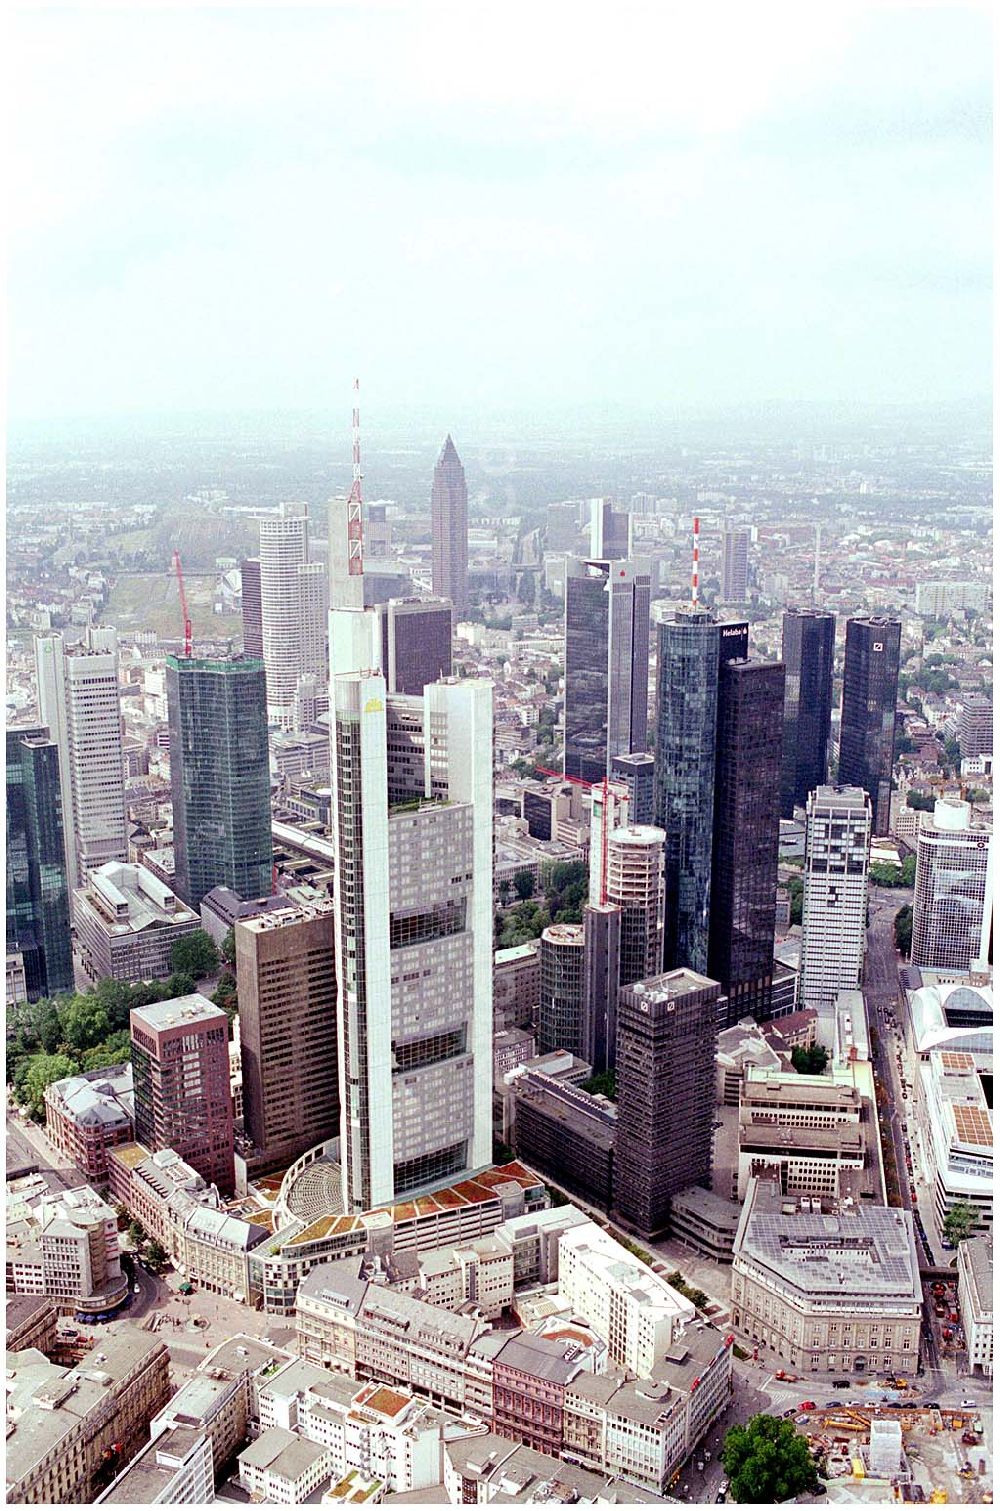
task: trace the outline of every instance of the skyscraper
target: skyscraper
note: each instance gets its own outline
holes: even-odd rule
[[[728,1022],[735,1022],[749,1013],[761,1019],[770,1012],[780,807],[781,737],[784,691],[784,665],[740,658],[723,662],[719,670],[718,709],[709,940],[709,972],[727,999]]]
[[[538,1011],[538,1053],[566,1050],[589,1063],[592,1046],[592,1031],[587,1019],[585,989],[585,945],[583,924],[551,924],[541,935],[539,957],[541,987]]]
[[[917,860],[913,906],[911,964],[922,968],[966,973],[973,961],[988,958],[989,935],[984,923],[992,832],[971,828],[971,805],[956,799],[938,799],[932,817],[925,817],[917,836]]]
[[[648,563],[635,561],[568,561],[565,598],[565,774],[593,783],[610,774],[612,757],[646,749],[650,581]]]
[[[87,871],[111,861],[125,862],[128,858],[122,729],[119,695],[117,638],[115,630],[90,627],[79,646],[67,646],[61,633],[35,637],[36,663],[41,720],[58,746],[67,878],[71,892],[85,881]]]
[[[619,958],[619,983],[624,985],[656,975],[663,956],[664,905],[664,834],[658,827],[630,825],[612,830],[607,840],[607,902],[617,907],[621,914]]]
[[[26,994],[30,1001],[73,989],[74,979],[58,750],[44,725],[7,730],[6,743],[6,931],[8,955],[16,951],[22,955]]]
[[[795,806],[805,806],[809,793],[826,782],[831,718],[835,622],[835,615],[811,609],[794,609],[784,612],[782,631],[782,659],[786,668],[781,797],[781,815],[791,819]]]
[[[885,835],[888,831],[899,667],[901,622],[875,617],[848,619],[846,633],[838,776],[840,785],[862,786],[869,794],[873,816],[873,835]]]
[[[711,1166],[716,1034],[722,1011],[719,983],[689,969],[679,969],[622,988],[619,999],[616,1080],[617,1126],[614,1169],[614,1207],[623,1222],[644,1236],[653,1238],[669,1228],[671,1199],[690,1184],[709,1185]]]
[[[326,680],[326,652],[327,585],[325,564],[309,561],[308,507],[303,503],[282,503],[277,513],[260,519],[260,568],[261,632],[264,664],[266,672],[268,718],[286,728],[292,727],[295,689],[300,676],[311,672]]]
[[[643,825],[655,823],[656,794],[655,773],[655,760],[652,754],[645,752],[628,753],[612,757],[612,776],[626,785],[628,792],[628,814],[630,822]]]
[[[340,1110],[337,1073],[337,993],[335,959],[335,919],[333,902],[324,898],[305,905],[294,905],[238,922],[234,926],[245,1131],[255,1146],[254,1168],[287,1166],[310,1148],[339,1134]]]
[[[611,903],[595,902],[583,907],[584,933],[584,994],[589,1019],[593,1026],[591,1051],[584,1058],[589,1059],[596,1074],[614,1068],[616,1062],[617,1010],[620,970],[621,909]]]
[[[748,630],[746,623],[718,625],[709,611],[696,605],[683,605],[670,615],[662,609],[657,612],[656,787],[656,824],[665,832],[665,934],[663,963],[669,970],[683,965],[704,975],[708,969],[709,927],[712,868],[712,840],[715,805],[717,704],[720,660],[730,656],[747,656]]]
[[[444,600],[392,599],[380,609],[382,629],[382,668],[389,692],[421,696],[427,684],[452,675],[452,605]]]
[[[154,1153],[169,1147],[224,1195],[233,1195],[235,1179],[227,1015],[198,992],[130,1011],[131,1054],[135,1099],[135,1129],[137,1141]]]
[[[273,858],[264,663],[252,658],[204,659],[168,656],[166,664],[176,893],[196,911],[206,893],[218,886],[228,887],[243,899],[259,897],[271,891]]]
[[[613,500],[605,498],[591,499],[591,533],[590,554],[592,559],[599,560],[627,559],[631,553],[631,518],[629,513],[616,508]]]
[[[993,734],[993,718],[992,697],[979,694],[972,694],[965,698],[962,704],[959,719],[958,736],[961,760],[971,759],[984,754],[992,754]]]
[[[251,558],[241,562],[241,605],[243,632],[243,650],[246,655],[258,658],[263,658],[263,644],[261,594],[261,572],[259,559]]]
[[[449,599],[454,606],[456,618],[461,620],[468,606],[468,496],[464,469],[449,433],[434,469],[431,500],[432,524],[432,589],[436,596]]]
[[[810,794],[807,804],[800,968],[799,1003],[806,1008],[832,1006],[839,991],[859,989],[864,959],[866,927],[871,808],[867,793],[861,788],[822,785]]]
[[[331,701],[333,839],[337,852],[335,884],[343,1181],[346,1210],[360,1212],[488,1164],[492,1147],[493,799],[492,684],[481,680],[431,683],[420,698],[387,696],[382,673],[360,670],[333,678]],[[358,658],[369,653],[369,615],[342,613],[345,663],[353,634]]]
[[[723,535],[721,586],[721,602],[731,604],[746,604],[749,598],[748,569],[750,531],[745,528],[726,525]]]

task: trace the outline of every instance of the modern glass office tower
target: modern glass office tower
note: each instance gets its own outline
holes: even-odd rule
[[[721,582],[721,602],[735,605],[746,604],[749,598],[749,554],[750,530],[740,527],[727,527],[723,534]]]
[[[6,731],[6,933],[8,954],[22,954],[27,997],[30,1001],[73,989],[74,981],[58,748],[43,725]]]
[[[804,807],[811,792],[826,782],[831,718],[835,627],[836,615],[811,609],[794,609],[784,612],[782,631],[782,660],[786,668],[781,798],[781,817],[792,818],[795,806]]]
[[[726,999],[727,1024],[749,1014],[761,1019],[770,1013],[780,807],[781,739],[784,692],[783,664],[743,659],[723,662],[719,670],[716,769],[709,937],[709,975],[719,982]]]
[[[261,565],[259,559],[250,558],[241,561],[241,608],[243,632],[243,650],[246,655],[263,658],[263,641],[261,595]]]
[[[716,772],[716,736],[719,666],[724,656],[747,656],[748,630],[746,623],[717,624],[709,609],[685,604],[674,611],[657,611],[656,786],[656,823],[665,833],[665,892],[664,967],[686,966],[703,974],[707,972]]]
[[[917,858],[914,897],[911,962],[914,966],[963,974],[969,971],[972,961],[988,959],[990,915],[987,910],[992,835],[989,830],[971,828],[971,804],[955,799],[938,799],[932,816],[925,816],[917,837]]]
[[[820,785],[807,801],[799,1001],[803,1008],[832,1006],[840,990],[857,990],[860,985],[865,951],[871,807],[864,789]]]
[[[287,729],[293,724],[295,691],[300,677],[312,674],[321,682],[326,681],[327,625],[329,587],[326,563],[310,560],[308,508],[305,503],[283,502],[276,513],[260,519],[259,575],[262,655],[266,671],[268,716]]]
[[[452,673],[452,605],[444,599],[392,599],[379,609],[382,629],[382,669],[386,678],[388,692],[422,696],[424,686]]]
[[[593,1035],[588,1019],[585,986],[585,932],[583,924],[553,924],[541,934],[539,957],[541,986],[538,1013],[538,1051],[543,1054],[558,1050],[567,1050],[588,1063]]]
[[[464,615],[468,602],[468,491],[463,467],[450,434],[446,439],[434,469],[431,500],[432,528],[432,588],[435,595],[450,600],[459,619]]]
[[[623,986],[656,973],[663,954],[664,905],[664,834],[658,827],[630,825],[612,829],[607,842],[607,874],[606,901],[620,910],[619,981]]]
[[[337,852],[335,884],[342,1153],[345,1210],[362,1211],[450,1181],[490,1163],[492,1146],[493,808],[493,684],[481,680],[432,682],[420,697],[388,696],[381,672],[361,670],[334,676],[331,685],[332,793],[333,837]],[[369,655],[374,615],[331,613],[332,639],[341,646],[340,664]]]
[[[205,894],[217,886],[228,887],[244,900],[271,892],[273,855],[271,834],[270,781],[264,664],[256,658],[202,659],[168,656],[166,664],[176,893],[197,911]]]
[[[564,775],[598,783],[610,774],[612,757],[646,749],[648,692],[650,573],[645,561],[567,560],[565,592],[565,734]]]
[[[846,630],[845,656],[840,737],[838,784],[865,787],[872,805],[873,835],[885,835],[888,830],[899,669],[901,624],[898,620],[876,617],[848,619]]]
[[[629,822],[642,825],[654,824],[656,803],[655,762],[653,755],[647,752],[613,756],[612,761],[612,776],[626,785],[628,792],[628,814]]]

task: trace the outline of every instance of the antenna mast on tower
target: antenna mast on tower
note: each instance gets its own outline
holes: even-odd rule
[[[354,404],[352,412],[352,440],[353,482],[348,504],[347,521],[348,547],[348,572],[352,577],[363,574],[362,474],[361,467],[359,390],[359,381],[356,377],[353,384],[354,394]]]
[[[692,606],[697,606],[698,602],[699,570],[699,542],[700,522],[697,516],[693,520],[693,540],[692,563],[691,594]]]

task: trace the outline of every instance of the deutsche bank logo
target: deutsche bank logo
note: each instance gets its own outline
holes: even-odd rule
[[[874,651],[882,651],[884,647],[883,642],[874,642],[872,647]]]

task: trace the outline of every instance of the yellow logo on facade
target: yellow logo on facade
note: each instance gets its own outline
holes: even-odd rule
[[[379,713],[383,711],[384,705],[382,700],[376,697],[372,697],[366,703],[364,707],[364,713]]]

